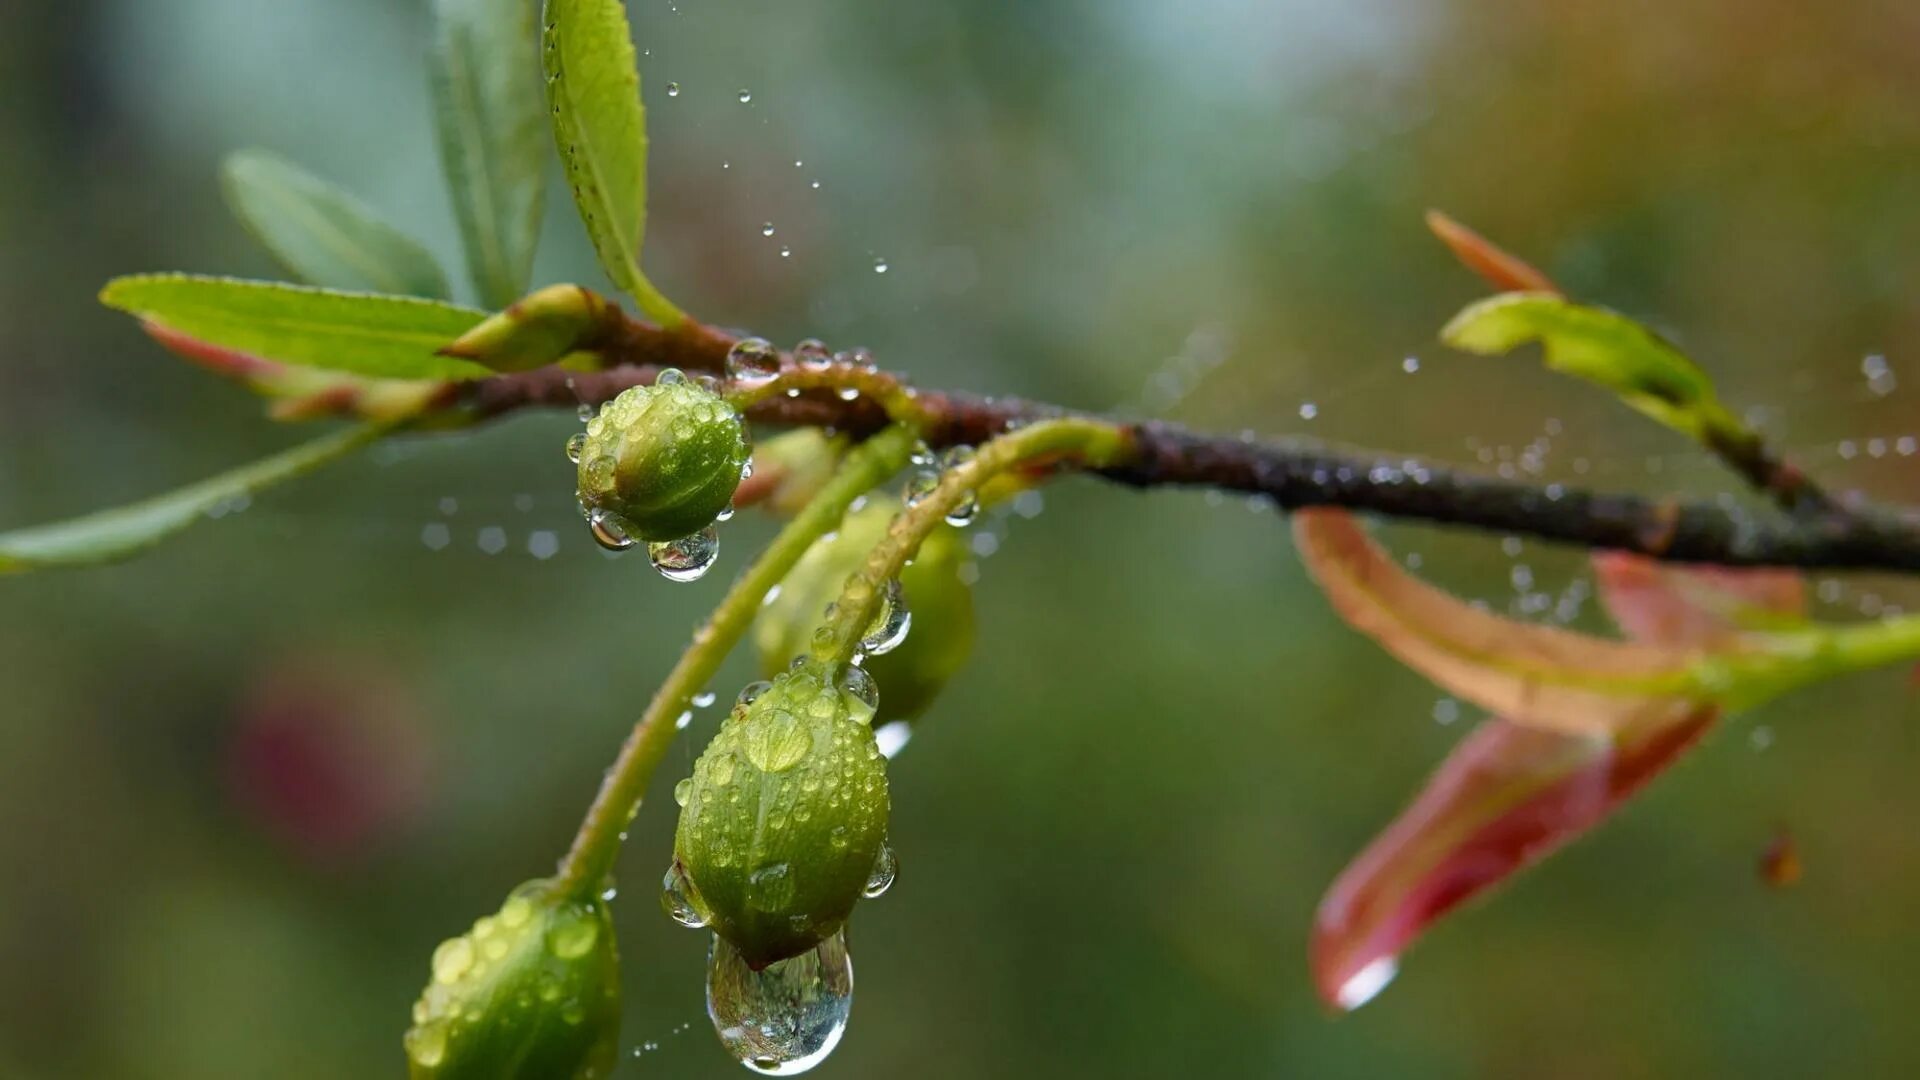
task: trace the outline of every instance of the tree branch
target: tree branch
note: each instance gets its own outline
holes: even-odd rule
[[[918,391],[915,400],[930,421],[923,434],[931,446],[978,445],[1011,428],[1037,420],[1072,415],[1123,425],[1132,443],[1131,460],[1094,474],[1131,487],[1202,487],[1271,499],[1281,509],[1333,505],[1388,517],[1525,536],[1591,548],[1622,550],[1674,562],[1920,573],[1920,512],[1871,504],[1840,506],[1819,497],[1781,500],[1800,509],[1795,515],[1727,506],[1714,502],[1594,492],[1556,484],[1538,485],[1478,475],[1403,455],[1332,448],[1308,439],[1264,440],[1199,433],[1171,423],[1119,421],[1039,403],[950,392]],[[599,371],[570,373],[553,367],[465,384],[462,403],[477,419],[494,417],[530,406],[598,405],[632,386],[651,383],[664,365],[722,374],[733,336],[702,326],[668,333],[635,322],[606,357],[618,364]],[[887,417],[869,398],[844,401],[831,392],[812,391],[757,403],[748,414],[756,421],[782,425],[831,427],[863,435],[880,430]]]

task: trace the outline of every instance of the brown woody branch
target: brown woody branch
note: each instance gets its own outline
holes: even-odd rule
[[[1782,466],[1761,456],[1739,471],[1796,513],[1725,506],[1715,502],[1606,493],[1487,477],[1401,455],[1336,449],[1308,440],[1264,440],[1199,433],[1171,423],[1112,421],[1127,426],[1137,451],[1131,463],[1097,472],[1110,481],[1134,487],[1201,487],[1270,499],[1278,507],[1336,506],[1378,515],[1522,536],[1591,548],[1630,551],[1662,560],[1727,565],[1920,572],[1920,512],[1865,503],[1841,507],[1808,483],[1794,491],[1778,490]],[[463,404],[482,419],[529,407],[603,403],[631,386],[649,384],[664,366],[720,373],[733,336],[706,327],[672,334],[634,322],[606,356],[618,366],[581,374],[548,368],[466,384]],[[924,437],[935,447],[980,443],[1013,425],[1047,417],[1087,414],[1017,399],[921,390],[916,400],[931,420]],[[866,397],[849,402],[823,392],[766,401],[750,410],[755,421],[870,433],[886,422],[881,410]]]

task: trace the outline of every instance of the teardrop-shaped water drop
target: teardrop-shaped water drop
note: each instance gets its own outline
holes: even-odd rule
[[[945,518],[948,524],[957,527],[966,527],[973,522],[979,511],[979,502],[975,493],[971,491],[964,492],[961,499],[948,513]]]
[[[868,899],[878,898],[889,890],[897,877],[898,866],[896,857],[889,843],[883,842],[877,855],[868,880],[863,890],[863,896]]]
[[[889,581],[884,592],[881,609],[860,642],[861,651],[876,656],[892,651],[907,639],[911,626],[911,615],[901,583],[897,578]]]
[[[676,922],[688,928],[699,929],[707,926],[707,917],[694,901],[695,891],[682,866],[676,858],[663,878],[661,900],[663,910]]]
[[[827,1059],[845,1032],[852,1002],[853,974],[843,929],[805,954],[753,971],[731,945],[716,935],[710,955],[707,988],[708,1012],[723,1046],[742,1064],[761,1074],[785,1076],[801,1074]]]
[[[717,562],[719,547],[717,530],[710,526],[702,531],[674,541],[649,544],[649,552],[653,567],[666,579],[677,582],[689,582],[699,580]]]
[[[916,507],[928,497],[939,485],[939,474],[932,470],[923,468],[915,471],[908,476],[903,489],[903,500],[908,508]]]
[[[716,515],[715,521],[719,523],[723,523],[732,519],[737,514],[737,507],[730,501],[727,506]]]
[[[565,451],[568,460],[577,465],[580,461],[587,438],[585,432],[576,432],[567,439]]]
[[[739,341],[730,348],[726,361],[726,368],[730,377],[738,380],[757,381],[769,378],[777,374],[781,366],[781,358],[778,350],[766,339],[750,337]]]
[[[842,671],[840,677],[840,686],[865,707],[864,716],[856,712],[854,718],[863,722],[870,722],[878,706],[880,698],[877,685],[871,674],[858,666],[849,663]]]
[[[818,339],[808,338],[796,344],[791,351],[794,359],[804,367],[815,370],[823,369],[832,363],[833,355],[824,343]]]
[[[673,790],[673,796],[677,806],[684,808],[689,800],[693,785],[692,777],[686,777],[677,782]]]
[[[633,546],[636,542],[628,530],[628,523],[619,515],[603,508],[592,508],[587,515],[587,521],[592,538],[604,548],[611,551],[623,551]]]

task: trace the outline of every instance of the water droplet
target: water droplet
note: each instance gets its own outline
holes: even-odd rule
[[[744,751],[749,761],[762,772],[772,773],[783,772],[794,767],[804,760],[812,745],[812,734],[803,723],[791,713],[777,710],[759,719],[748,731]]]
[[[431,965],[435,981],[450,985],[459,981],[470,969],[474,959],[471,941],[463,936],[442,943],[433,954]]]
[[[689,800],[693,785],[693,780],[690,776],[677,782],[673,790],[673,795],[676,805],[684,808]]]
[[[737,514],[737,509],[731,501],[727,506],[716,515],[716,522],[724,523],[732,519]]]
[[[674,541],[649,544],[649,554],[653,567],[667,580],[678,582],[690,582],[698,580],[717,562],[719,551],[718,531],[711,526],[702,531]]]
[[[681,864],[676,859],[663,878],[661,901],[663,909],[674,921],[685,927],[696,929],[706,926],[708,920],[694,901],[696,893]]]
[[[865,722],[870,722],[879,702],[879,693],[877,685],[871,675],[860,667],[849,664],[842,672],[840,678],[840,685],[843,690],[850,694],[865,707],[866,714],[863,718],[856,712],[855,719]]]
[[[709,690],[694,695],[691,699],[691,704],[698,709],[703,709],[712,706],[716,699],[716,694]]]
[[[1368,1003],[1390,984],[1398,972],[1396,958],[1387,956],[1375,959],[1360,969],[1343,984],[1335,996],[1338,1005],[1345,1010],[1352,1011]]]
[[[1417,373],[1421,367],[1421,362],[1418,357],[1410,356],[1403,359],[1402,364],[1402,370],[1406,373],[1410,374]]]
[[[617,514],[603,508],[595,508],[588,512],[587,521],[592,538],[604,548],[611,551],[623,551],[633,546],[636,542],[629,532],[627,522]]]
[[[577,416],[583,424],[590,421],[596,416],[597,411],[595,406],[583,403],[576,408]],[[571,387],[571,380],[569,380],[569,387]]]
[[[753,972],[732,946],[716,935],[710,955],[707,986],[708,1012],[723,1046],[743,1065],[765,1075],[790,1076],[805,1072],[827,1059],[845,1032],[852,1002],[853,974],[843,929],[809,952]]]
[[[750,705],[762,694],[771,687],[771,683],[764,680],[749,683],[741,689],[736,699],[736,704],[742,706]]]
[[[730,377],[738,380],[757,381],[769,378],[777,374],[781,366],[781,360],[778,350],[769,342],[764,339],[751,337],[740,340],[729,351],[726,362],[727,371]]]
[[[410,1030],[406,1036],[406,1049],[411,1059],[422,1068],[434,1069],[444,1061],[446,1049],[446,1025],[442,1023],[433,1023]]]
[[[945,518],[948,524],[957,527],[965,527],[971,524],[977,515],[979,508],[978,498],[973,491],[964,492],[961,499],[948,513]]]
[[[897,860],[889,842],[883,842],[876,856],[875,862],[863,890],[863,896],[868,899],[878,898],[889,890],[897,877]]]
[[[816,370],[824,369],[832,363],[833,355],[824,343],[817,339],[809,338],[801,341],[792,348],[791,353],[796,362],[809,369]]]
[[[577,959],[587,954],[594,946],[599,934],[599,926],[594,918],[583,912],[557,921],[547,932],[547,944],[550,951],[557,957],[564,960]]]
[[[761,235],[765,237],[770,237],[774,236],[776,232],[775,225],[771,222],[765,222],[761,229]]]
[[[1318,412],[1317,405],[1311,402],[1304,402],[1299,407],[1299,416],[1304,420],[1311,420],[1315,418]]]
[[[895,720],[882,725],[874,731],[875,741],[882,756],[890,760],[899,754],[912,738],[912,726],[908,721]]]
[[[585,432],[576,432],[567,439],[565,451],[569,461],[577,465],[580,460],[587,438]]]
[[[917,506],[927,498],[939,485],[939,474],[931,469],[919,469],[908,476],[903,488],[903,500],[909,508]]]
[[[875,274],[884,274],[888,272],[890,268],[886,259],[882,257],[876,257],[873,266]]]
[[[898,579],[888,581],[882,599],[882,606],[859,643],[862,651],[870,655],[882,655],[896,648],[906,640],[911,628],[911,613],[907,605],[903,587]]]
[[[660,371],[655,380],[655,386],[670,386],[688,383],[688,378],[684,372],[677,368],[668,367]]]
[[[680,92],[680,85],[676,82],[669,82],[666,87],[667,96],[672,97],[677,97]]]
[[[917,441],[912,448],[910,460],[916,466],[930,466],[936,463],[937,457],[934,451],[923,441]]]
[[[741,88],[738,92],[737,96],[740,103],[747,104],[751,102],[753,96],[751,91],[746,88]]]

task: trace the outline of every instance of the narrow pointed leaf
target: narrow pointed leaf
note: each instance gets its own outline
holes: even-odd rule
[[[620,329],[624,321],[618,306],[596,293],[575,285],[551,285],[512,303],[502,311],[491,316],[442,350],[443,354],[473,360],[497,371],[523,371],[555,363],[575,352],[594,348]]]
[[[1360,991],[1377,989],[1404,949],[1435,920],[1587,832],[1694,745],[1713,725],[1719,710],[1711,705],[1655,701],[1608,736],[1576,736],[1517,725],[1497,718],[1486,721],[1457,746],[1409,807],[1337,878],[1317,910],[1311,952],[1315,983],[1328,1004],[1348,1008],[1361,1003]],[[1736,642],[1743,620],[1764,613],[1773,619],[1792,619],[1805,609],[1799,577],[1784,571],[1713,570],[1660,566],[1635,556],[1605,554],[1595,559],[1602,600],[1629,633],[1666,645],[1717,648]]]
[[[437,30],[429,64],[440,155],[463,239],[470,274],[484,307],[501,309],[527,290],[541,228],[550,144],[540,83],[538,0],[435,0]]]
[[[106,305],[213,346],[275,362],[384,378],[413,379],[471,379],[492,374],[485,366],[437,352],[480,322],[485,313],[436,301],[413,298],[333,291],[292,285],[174,274],[123,277],[110,282],[100,297]]]
[[[640,269],[646,214],[647,136],[634,49],[623,0],[547,0],[542,51],[554,137],[585,228],[611,281],[633,296],[644,313],[665,326],[679,325],[685,316],[653,288]]]
[[[120,560],[137,553],[194,524],[218,508],[273,485],[308,473],[374,441],[393,426],[385,423],[368,423],[335,433],[172,492],[143,501],[59,523],[0,533],[0,575],[50,568],[83,566]]]
[[[146,332],[162,347],[211,371],[240,382],[256,393],[275,400],[269,414],[278,421],[303,421],[329,416],[357,416],[365,419],[395,421],[415,417],[447,396],[452,384],[439,380],[376,379],[311,368],[293,367],[210,344],[155,323],[145,323]]]
[[[230,208],[254,236],[296,277],[321,287],[443,299],[449,295],[446,277],[434,257],[415,241],[379,218],[369,206],[332,184],[269,152],[256,149],[237,152],[228,157],[222,168],[223,186]]]
[[[1460,312],[1441,333],[1444,341],[1455,348],[1484,355],[1500,355],[1534,341],[1542,344],[1547,367],[1601,386],[1652,418],[1701,442],[1714,432],[1743,430],[1718,402],[1710,378],[1676,347],[1629,318],[1607,310],[1575,304],[1548,293],[1507,293],[1475,304]]]
[[[1411,576],[1373,542],[1349,513],[1321,508],[1294,513],[1295,540],[1307,566],[1342,619],[1374,639],[1398,659],[1452,693],[1521,723],[1577,734],[1607,734],[1641,715],[1648,702],[1688,692],[1694,650],[1609,640],[1553,627],[1514,621],[1477,608]]]
[[[1524,260],[1506,251],[1477,232],[1438,210],[1430,210],[1425,217],[1428,227],[1449,249],[1461,263],[1502,292],[1526,292],[1562,296],[1562,291],[1543,273]]]

